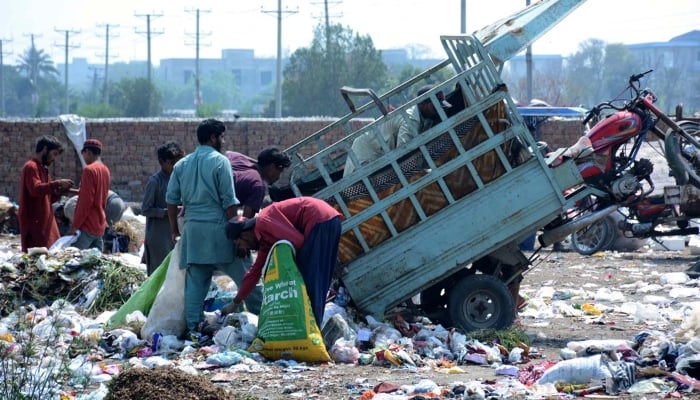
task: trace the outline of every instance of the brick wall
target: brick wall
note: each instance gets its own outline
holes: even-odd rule
[[[155,152],[159,145],[170,140],[177,141],[188,153],[197,146],[196,128],[200,120],[190,119],[165,120],[159,119],[145,120],[113,119],[109,120],[87,120],[86,129],[88,138],[98,138],[104,143],[102,161],[110,168],[112,175],[112,189],[127,201],[140,202],[147,178],[159,169]],[[51,168],[51,176],[55,178],[69,178],[79,183],[81,167],[78,155],[65,135],[63,126],[59,120],[0,120],[0,194],[18,202],[19,178],[22,166],[34,153],[36,139],[43,134],[58,136],[68,148]],[[224,121],[227,127],[224,149],[236,151],[255,157],[265,147],[274,145],[284,149],[330,124],[334,120],[314,119],[243,119],[238,121],[228,120]],[[562,122],[548,121],[540,125],[541,139],[548,142],[551,148],[563,147],[574,142],[583,132],[581,124],[575,121]]]

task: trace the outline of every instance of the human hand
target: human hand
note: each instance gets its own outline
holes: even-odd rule
[[[240,248],[241,247],[236,247],[236,256],[240,258],[247,258],[251,256],[250,251],[251,250]]]
[[[225,316],[232,313],[237,313],[245,310],[241,302],[234,299],[233,301],[226,305],[221,309],[221,316]]]
[[[58,191],[61,192],[67,192],[71,189],[73,185],[73,181],[69,179],[58,179],[56,181],[58,185]]]

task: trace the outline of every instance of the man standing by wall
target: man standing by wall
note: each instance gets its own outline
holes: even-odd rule
[[[232,170],[229,161],[221,152],[226,128],[222,122],[214,119],[208,119],[201,122],[197,129],[198,147],[174,166],[168,185],[166,199],[173,243],[179,236],[181,241],[180,268],[186,268],[185,289],[184,299],[187,330],[186,338],[196,341],[200,339],[202,326],[204,301],[210,287],[212,275],[215,270],[221,270],[233,278],[235,269],[240,267],[241,260],[235,256],[233,244],[226,239],[225,230],[228,220],[236,216],[238,200],[235,195]],[[177,220],[180,204],[184,209],[184,226],[181,238]]]
[[[84,143],[81,153],[86,163],[82,173],[79,193],[71,229],[71,234],[80,231],[79,236],[72,245],[78,249],[97,248],[103,252],[103,236],[107,227],[105,206],[110,186],[111,177],[109,168],[101,162],[102,144],[98,139],[88,139]]]
[[[19,201],[19,218],[21,245],[22,251],[26,252],[30,247],[50,247],[60,236],[57,224],[52,211],[52,203],[59,201],[62,194],[68,193],[74,182],[68,179],[50,180],[48,168],[63,151],[63,144],[52,136],[43,136],[37,140],[34,156],[24,164],[21,174]]]
[[[141,214],[146,217],[144,245],[144,260],[147,266],[147,272],[150,276],[161,264],[173,247],[173,242],[170,237],[171,230],[167,213],[167,204],[165,199],[168,183],[175,163],[184,157],[184,152],[176,142],[168,142],[158,147],[157,156],[161,169],[150,177],[147,182],[142,203]]]

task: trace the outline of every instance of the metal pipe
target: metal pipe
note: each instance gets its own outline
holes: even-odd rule
[[[602,220],[614,212],[618,209],[618,205],[611,205],[604,209],[562,225],[550,230],[545,231],[537,238],[542,247],[546,247],[563,240],[569,235],[587,227]]]

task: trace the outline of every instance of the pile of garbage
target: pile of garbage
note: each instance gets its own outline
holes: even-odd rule
[[[0,261],[0,310],[5,314],[17,307],[30,304],[36,307],[51,305],[54,301],[59,300],[74,304],[87,315],[94,315],[120,307],[146,279],[145,272],[142,268],[138,268],[139,262],[135,260],[136,256],[129,254],[107,255],[94,248],[83,250],[69,247],[49,252],[47,248],[32,248],[26,253],[16,253]]]
[[[571,398],[593,393],[604,395],[645,394],[668,394],[700,390],[700,326],[700,308],[691,303],[653,315],[652,306],[632,308],[618,292],[600,290],[595,293],[542,287],[528,299],[530,304],[519,316],[530,321],[567,316],[600,316],[607,312],[604,302],[617,301],[627,313],[641,319],[663,316],[681,322],[676,330],[648,329],[626,340],[569,341],[560,353],[560,360],[547,360],[517,327],[507,331],[467,334],[435,324],[425,318],[405,319],[400,312],[384,322],[358,315],[347,294],[341,290],[327,305],[322,326],[323,340],[334,363],[417,372],[417,381],[411,384],[383,381],[372,385],[365,377],[346,384],[340,397],[358,399],[392,399],[449,398],[472,399],[501,398]],[[216,308],[232,298],[230,282],[215,279],[207,301],[209,311],[204,312],[212,340],[198,343],[158,333],[142,339],[139,334],[148,317],[138,310],[129,314],[122,325],[109,330],[107,322],[144,280],[143,267],[133,255],[109,255],[69,248],[55,252],[40,250],[0,258],[3,294],[15,293],[15,302],[3,304],[0,325],[0,382],[16,382],[12,387],[0,383],[0,397],[9,398],[18,391],[28,398],[46,398],[103,400],[129,389],[138,392],[132,381],[118,378],[126,372],[157,369],[162,375],[187,373],[232,391],[242,375],[261,376],[303,374],[317,367],[290,359],[270,360],[248,350],[256,336],[258,317],[245,311],[222,317]],[[456,380],[447,386],[423,378],[421,372],[434,371],[456,377],[467,376],[468,368],[479,365],[493,370],[493,380]],[[279,396],[307,397],[304,387],[290,383],[279,386]],[[664,283],[681,281],[679,273],[661,275]],[[149,386],[150,398],[168,399]],[[113,282],[106,283],[112,274],[120,277]],[[108,287],[118,288],[107,297]],[[162,379],[172,385],[177,379]]]
[[[19,234],[18,206],[7,197],[5,196],[0,196],[0,233]]]

